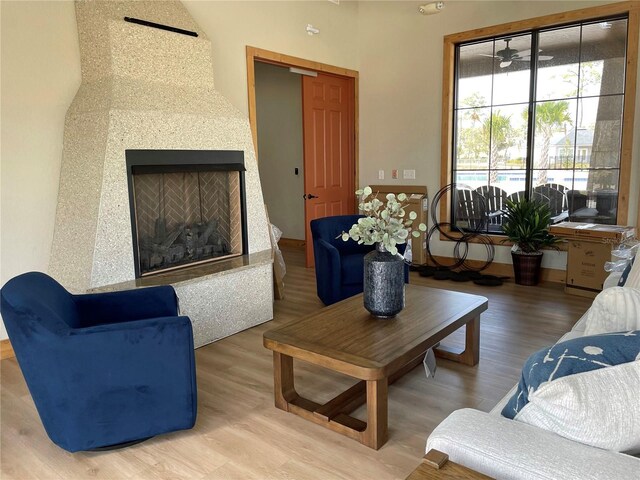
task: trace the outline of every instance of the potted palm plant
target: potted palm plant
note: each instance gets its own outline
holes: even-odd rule
[[[508,236],[505,240],[514,243],[511,250],[515,279],[515,283],[523,285],[536,285],[539,281],[543,253],[541,248],[548,247],[554,247],[562,240],[548,232],[548,228],[550,221],[551,213],[548,205],[537,200],[524,199],[517,202],[506,200],[506,207],[501,230]]]

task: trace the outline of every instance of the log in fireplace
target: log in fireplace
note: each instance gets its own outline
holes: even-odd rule
[[[126,150],[126,159],[133,240],[135,273],[138,277],[204,262],[215,261],[242,255],[247,252],[246,216],[245,212],[244,155],[242,151],[174,150]]]

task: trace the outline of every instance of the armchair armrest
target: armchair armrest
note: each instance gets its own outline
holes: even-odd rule
[[[82,327],[89,327],[102,324],[126,322],[148,318],[178,316],[178,304],[175,290],[170,286],[159,286],[114,292],[73,295]]]
[[[327,305],[334,303],[340,299],[341,272],[340,274],[341,265],[340,254],[337,248],[336,248],[328,242],[322,239],[318,239],[315,244],[317,257],[315,266],[317,274],[317,293],[321,300]]]
[[[55,368],[60,368],[59,378],[69,377],[68,372],[78,368],[85,372],[83,383],[92,384],[97,389],[110,388],[110,380],[115,384],[138,385],[142,377],[147,384],[156,381],[163,386],[174,375],[179,378],[191,370],[193,374],[192,383],[195,389],[195,371],[193,333],[191,321],[188,316],[173,316],[152,318],[119,323],[103,324],[85,328],[71,329],[69,335],[51,349],[60,348],[60,352],[52,351],[57,357]],[[92,376],[91,371],[97,372]]]
[[[579,478],[585,480],[601,480],[614,478],[622,480],[630,480],[636,478],[640,468],[640,459],[627,455],[600,449],[572,441],[545,430],[499,416],[471,409],[462,409],[452,413],[434,430],[427,441],[426,451],[436,449],[448,454],[451,460],[494,478],[507,479],[544,479]]]
[[[33,392],[34,400],[45,405],[38,407],[44,424],[53,441],[63,447],[74,444],[74,450],[90,449],[100,445],[82,444],[84,438],[99,438],[108,446],[112,434],[114,443],[191,427],[196,422],[197,396],[192,328],[189,317],[177,317],[161,317],[115,324],[106,324],[85,328],[71,329],[69,335],[42,350],[37,360],[40,374],[56,378],[56,382],[43,382],[38,392]],[[63,416],[54,414],[62,407],[68,413]],[[117,423],[118,429],[110,428]]]
[[[323,239],[318,239],[317,243],[321,247],[319,250],[323,255],[325,260],[329,260],[331,267],[340,267],[340,254],[337,248],[332,245],[328,242]]]

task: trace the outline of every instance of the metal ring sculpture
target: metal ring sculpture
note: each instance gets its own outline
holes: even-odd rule
[[[438,222],[437,211],[441,198],[450,192],[455,192],[454,202],[458,203],[457,185],[453,183],[444,186],[434,196],[431,207],[431,217],[433,225],[428,231],[426,241],[428,255],[432,263],[440,268],[453,270],[460,267],[466,270],[479,272],[487,268],[493,261],[495,253],[495,247],[490,237],[484,233],[487,223],[486,207],[484,198],[468,187],[464,186],[470,192],[467,201],[478,207],[476,211],[477,217],[467,219],[470,228],[463,231],[461,236],[454,236],[449,233],[453,226],[450,222]],[[431,238],[436,231],[449,240],[456,242],[454,249],[455,263],[446,266],[437,260],[431,252]],[[485,246],[487,253],[487,261],[478,267],[472,267],[467,260],[469,249],[469,243],[470,239],[475,239]]]

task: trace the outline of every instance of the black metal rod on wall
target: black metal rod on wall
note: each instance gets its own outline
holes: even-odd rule
[[[156,23],[131,17],[124,17],[125,22],[133,23],[149,27],[156,28],[181,34],[194,37],[198,37],[198,34],[195,32],[174,27]]]

